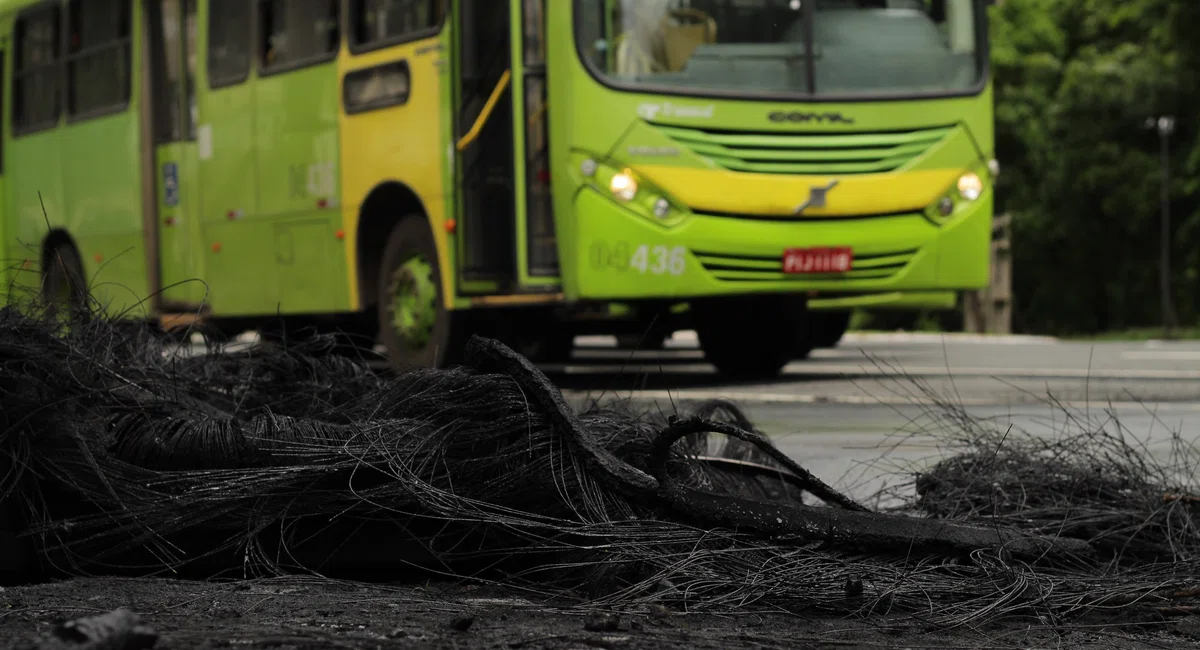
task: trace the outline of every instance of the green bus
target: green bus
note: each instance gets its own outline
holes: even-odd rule
[[[257,329],[270,335],[327,328],[373,337],[399,367],[452,364],[470,332],[495,336],[544,361],[564,359],[576,334],[662,337],[679,328],[695,328],[707,358],[726,375],[769,377],[842,331],[851,307],[953,305],[957,293],[986,285],[992,212],[993,140],[985,0],[0,0],[0,228],[7,300],[38,294],[65,308],[91,294],[110,312],[176,323],[199,317],[219,330]]]

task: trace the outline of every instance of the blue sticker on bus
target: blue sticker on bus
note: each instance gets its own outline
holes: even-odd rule
[[[171,162],[163,165],[162,172],[163,176],[164,198],[165,205],[173,207],[179,205],[178,169],[176,163]]]

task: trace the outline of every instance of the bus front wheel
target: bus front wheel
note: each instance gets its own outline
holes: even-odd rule
[[[672,335],[659,332],[649,332],[642,334],[621,334],[616,336],[618,349],[637,351],[660,351],[664,349],[667,340]]]
[[[828,311],[810,312],[810,330],[814,347],[821,348],[831,348],[836,347],[847,331],[851,320],[851,312],[847,310],[840,311]]]
[[[441,289],[441,273],[432,232],[425,218],[418,215],[410,215],[399,222],[393,229],[385,245],[379,270],[378,293],[379,338],[386,349],[389,361],[399,369],[443,367],[459,362],[465,340],[460,315],[446,308]]]
[[[574,348],[575,335],[573,331],[564,329],[565,330],[548,330],[538,334],[521,337],[513,348],[533,363],[567,363],[571,360]]]
[[[706,358],[724,376],[743,379],[766,379],[778,376],[789,361],[807,356],[813,347],[808,341],[806,321],[808,312],[803,298],[792,296],[765,295],[761,296],[745,296],[699,301],[692,304],[694,323],[700,343]]]

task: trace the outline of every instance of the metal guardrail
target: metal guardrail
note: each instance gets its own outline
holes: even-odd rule
[[[980,291],[969,291],[964,294],[964,330],[973,333],[1010,334],[1012,326],[1012,269],[1011,246],[1011,214],[1002,214],[993,219],[990,267],[991,279],[988,287]]]

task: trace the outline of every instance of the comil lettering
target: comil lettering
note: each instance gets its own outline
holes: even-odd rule
[[[854,124],[855,120],[836,112],[817,113],[813,112],[803,112],[795,111],[791,112],[783,111],[769,112],[768,119],[773,122],[810,123],[849,124]]]

